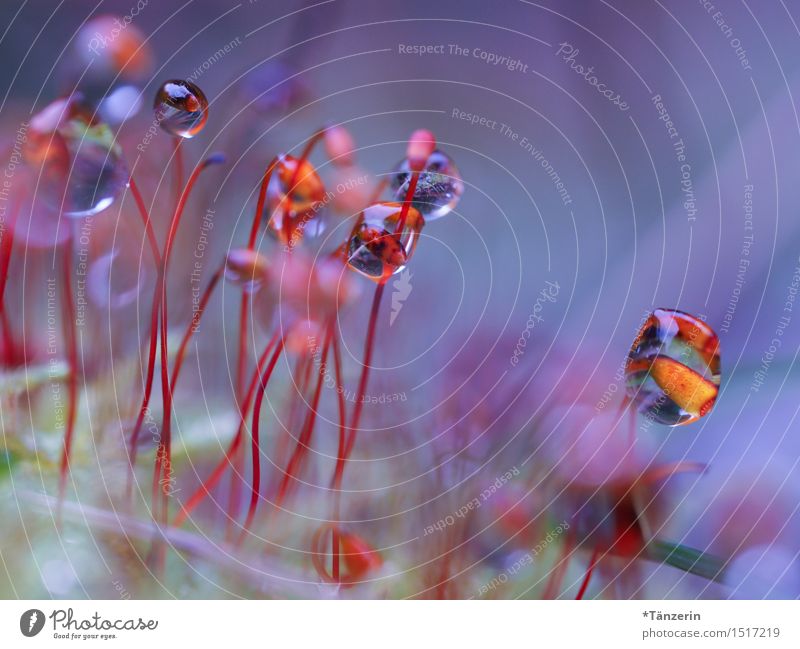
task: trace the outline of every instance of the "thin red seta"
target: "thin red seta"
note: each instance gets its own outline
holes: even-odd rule
[[[237,544],[241,544],[249,530],[254,519],[260,495],[260,445],[259,441],[261,408],[266,391],[268,375],[265,380],[260,380],[259,387],[253,409],[251,431],[252,461],[252,474],[251,495],[248,512]],[[319,377],[314,395],[311,415],[315,416],[320,396],[326,354],[330,342],[331,326],[328,331],[322,354],[322,365],[319,371]],[[314,424],[313,416],[306,424],[298,445],[298,450],[302,444],[310,442]],[[279,494],[276,504],[280,504],[283,497]]]
[[[269,358],[269,366],[262,381],[266,382],[274,369],[283,347],[284,340],[276,332],[270,340],[259,359],[241,407],[240,414],[240,421],[237,432],[223,457],[206,480],[195,491],[189,499],[182,507],[175,519],[174,526],[178,527],[186,521],[193,511],[204,499],[210,495],[210,491],[217,485],[223,476],[225,471],[231,464],[231,459],[241,444],[243,438],[247,412],[251,401],[265,364]],[[277,343],[277,347],[270,360],[270,354]]]
[[[11,209],[11,216],[7,225],[2,231],[2,243],[0,247],[0,254],[2,258],[0,269],[0,317],[2,324],[4,347],[4,360],[7,365],[14,365],[18,361],[13,337],[5,306],[5,291],[7,283],[10,263],[13,249],[13,236],[20,209],[20,200],[14,200]]]
[[[175,358],[170,382],[171,390],[174,393],[176,385],[185,357],[189,342],[196,331],[210,299],[224,272],[224,265],[217,269],[210,279],[204,291],[201,296],[191,320],[183,336],[177,352]]]
[[[136,422],[131,436],[129,452],[129,468],[126,497],[129,502],[132,494],[134,472],[138,450],[138,442],[140,434],[149,405],[154,380],[157,339],[157,331],[160,303],[157,291],[154,295],[151,310],[150,334],[148,360],[144,391]],[[154,232],[151,219],[137,184],[131,175],[129,185],[143,222],[155,263],[159,270],[156,285],[160,284],[161,278],[160,274],[162,258]]]
[[[63,283],[64,299],[63,305],[64,313],[64,334],[67,347],[67,355],[69,368],[67,418],[59,475],[58,504],[57,519],[60,523],[61,509],[65,493],[67,476],[70,470],[70,461],[72,449],[77,409],[78,368],[77,345],[77,338],[72,286],[72,235],[65,244],[62,253],[62,266],[61,278]]]
[[[424,165],[424,161],[419,168],[412,167],[412,176],[409,184],[409,188],[403,203],[394,234],[396,236],[402,233],[406,223],[409,210],[412,204],[413,197],[417,186],[421,169]]]
[[[160,307],[160,296],[157,291],[152,298],[149,346],[147,370],[144,391],[136,422],[131,436],[129,454],[130,471],[128,475],[127,496],[129,501],[132,494],[132,490],[135,467],[138,450],[138,442],[145,417],[148,412],[155,372],[155,365],[158,336],[158,327]],[[161,283],[161,269],[160,264],[156,280],[156,286]]]
[[[174,168],[175,206],[179,202],[184,181],[184,170],[183,149],[181,145],[184,139],[180,137],[174,137],[174,144],[173,155],[175,163]]]
[[[598,548],[595,548],[592,553],[588,567],[582,583],[575,599],[579,600],[583,599],[591,579],[594,570],[599,558],[599,552]]]
[[[247,366],[248,313],[250,302],[249,292],[243,292],[240,306],[237,361],[234,398],[240,410],[242,405],[241,400]],[[266,200],[267,191],[274,170],[280,160],[276,155],[268,165],[263,174],[255,210],[248,239],[248,250],[254,251]],[[231,529],[230,524],[239,508],[240,491],[239,482],[235,481],[231,488],[229,499],[229,510],[234,513],[226,526],[226,537],[230,537]],[[242,472],[244,459],[241,451],[238,451],[233,459],[235,468],[234,477]]]
[[[325,373],[325,365],[333,332],[333,326],[330,322],[326,328],[326,334],[322,349],[317,381],[307,417],[293,454],[288,463],[281,481],[276,498],[276,506],[280,507],[283,503],[300,464],[309,450],[318,412],[319,401],[321,396],[321,390]]]
[[[239,336],[239,343],[237,359],[236,399],[239,401],[247,366],[247,352],[246,345],[248,330],[247,317],[249,306],[249,297],[245,292],[240,305]],[[269,164],[263,175],[256,207],[248,242],[248,250],[255,249],[258,231],[266,201],[266,196],[271,178],[275,168],[281,159],[276,156]],[[305,147],[295,169],[285,198],[284,215],[284,225],[287,242],[291,241],[292,229],[288,215],[292,194],[299,178],[299,170],[304,164],[316,144],[324,134],[324,129],[316,133],[308,142]],[[240,490],[238,480],[231,488],[229,500],[229,511],[234,514],[229,520],[233,520],[239,509]],[[238,469],[235,473],[241,474],[243,459],[242,451],[239,451],[234,459]],[[231,529],[229,525],[226,530],[226,537],[230,536]]]
[[[345,466],[354,446],[363,408],[364,395],[367,387],[372,358],[377,320],[381,301],[389,276],[384,276],[376,287],[369,319],[361,374],[357,393],[358,397],[354,408],[349,430],[343,437],[344,448],[338,455],[332,483],[336,501],[334,514],[337,521],[339,516],[339,499]],[[415,193],[419,175],[435,142],[431,134],[426,133],[422,139],[416,131],[410,140],[408,151],[412,173],[412,177],[402,207],[395,234],[402,232]],[[338,573],[339,565],[339,538],[333,537],[333,567]],[[334,355],[338,347],[338,341],[334,345]],[[382,191],[383,187],[379,187],[378,192]],[[340,432],[340,442],[342,437]]]
[[[299,418],[301,414],[302,406],[306,401],[306,395],[309,388],[312,359],[311,355],[304,349],[298,355],[292,375],[292,385],[296,388],[291,392],[287,423],[280,438],[276,452],[276,463],[282,463],[285,458],[288,446],[293,438],[291,431],[295,430]]]
[[[344,455],[346,444],[346,408],[343,390],[341,389],[342,383],[342,370],[341,353],[338,336],[334,336],[333,341],[334,371],[338,399],[339,431],[339,438],[337,452],[337,467],[344,462]],[[338,584],[340,581],[340,538],[338,526],[340,522],[341,490],[338,485],[334,485],[333,527],[332,532],[332,577]]]
[[[409,209],[413,201],[420,174],[423,170],[430,155],[434,152],[436,145],[436,139],[432,132],[426,129],[418,129],[412,133],[408,142],[406,156],[409,162],[409,168],[412,174],[395,231],[396,235],[400,234],[404,229]]]
[[[156,286],[156,292],[160,291],[161,326],[160,331],[161,359],[161,374],[163,413],[161,439],[156,455],[154,466],[153,493],[153,503],[154,515],[158,494],[158,484],[165,471],[171,471],[171,423],[172,397],[168,372],[168,337],[167,273],[171,253],[180,221],[189,197],[201,173],[211,165],[222,162],[221,156],[212,156],[202,161],[193,171],[181,195],[172,218],[163,251],[160,276],[161,284]],[[161,519],[165,525],[168,518],[168,494],[163,493]]]
[[[154,231],[151,218],[144,201],[143,197],[132,175],[129,179],[129,186],[133,197],[141,217],[154,260],[157,264],[161,264],[161,255],[156,237]]]

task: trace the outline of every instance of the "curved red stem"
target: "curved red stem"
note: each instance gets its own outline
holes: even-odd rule
[[[160,285],[156,285],[156,293],[160,292],[161,325],[160,330],[161,362],[161,376],[163,411],[161,439],[156,455],[154,466],[153,491],[153,508],[155,513],[159,482],[165,471],[171,471],[171,426],[172,394],[169,381],[168,358],[168,335],[167,276],[169,261],[180,221],[189,197],[201,173],[211,165],[221,161],[218,157],[211,157],[206,159],[193,170],[176,206],[169,228],[163,251],[160,278]],[[168,517],[168,492],[164,489],[161,517],[162,523],[166,524]]]
[[[253,408],[251,431],[252,473],[251,498],[246,518],[238,543],[241,543],[248,532],[255,516],[260,492],[260,446],[259,442],[260,428],[260,413],[268,382],[274,365],[270,365],[264,377],[259,379],[259,386]]]
[[[145,230],[154,260],[158,266],[161,262],[161,255],[153,227],[151,218],[146,207],[141,193],[132,175],[129,179],[129,186],[135,202],[138,208]]]
[[[224,272],[224,265],[213,274],[206,287],[198,303],[197,308],[183,336],[176,355],[170,382],[171,390],[174,393],[176,385],[189,343],[193,335],[197,330],[199,324],[203,314],[212,295]]]
[[[376,287],[371,310],[366,339],[363,364],[357,392],[358,399],[354,407],[344,458],[348,458],[353,448],[363,409],[364,398],[369,376],[374,345],[376,325],[382,296],[385,288],[385,282],[381,282]]]
[[[269,355],[278,340],[279,342],[270,364],[273,368],[280,354],[284,342],[277,332],[267,345],[259,359],[240,410],[240,422],[236,434],[224,456],[216,466],[209,477],[198,487],[189,499],[182,507],[175,519],[174,526],[180,526],[185,522],[195,508],[209,495],[211,490],[217,485],[223,476],[226,468],[230,466],[230,460],[241,444],[247,412],[260,376]]]
[[[248,313],[250,301],[249,293],[243,292],[240,305],[236,378],[234,398],[241,409],[241,398],[247,366],[247,359]],[[266,200],[267,190],[274,170],[279,161],[279,157],[275,156],[265,170],[261,182],[255,211],[248,239],[248,250],[254,250]],[[226,527],[226,535],[231,534],[230,522],[238,511],[240,494],[239,482],[235,481],[232,486],[229,498],[229,510],[234,513]],[[241,472],[243,458],[238,450],[234,459],[238,474]]]
[[[292,480],[294,479],[297,468],[309,449],[317,416],[318,408],[325,371],[325,364],[332,334],[333,328],[329,323],[327,328],[321,356],[321,364],[318,370],[318,376],[311,406],[293,454],[290,459],[281,481],[276,499],[276,506],[280,508],[285,498]]]
[[[138,440],[145,416],[148,411],[154,379],[157,341],[157,331],[160,308],[159,294],[155,292],[153,298],[153,303],[151,307],[151,316],[148,360],[144,391],[136,422],[130,439],[129,460],[130,467],[126,492],[127,500],[131,498],[134,473],[138,451]],[[161,265],[162,259],[154,232],[151,219],[137,184],[131,175],[129,181],[130,189],[142,218],[155,263],[159,270],[156,282],[156,287],[161,283]]]
[[[153,302],[151,308],[151,313],[148,360],[144,390],[142,400],[134,427],[130,442],[129,456],[130,470],[128,475],[127,496],[131,498],[134,472],[138,450],[138,443],[145,417],[149,411],[149,406],[155,374],[155,366],[158,336],[158,326],[160,310],[160,296],[157,291],[153,297]],[[155,284],[159,285],[161,281],[161,269],[160,266]]]

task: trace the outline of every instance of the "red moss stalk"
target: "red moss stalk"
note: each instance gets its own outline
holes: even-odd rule
[[[583,599],[591,579],[592,575],[597,563],[599,556],[599,552],[597,548],[595,548],[592,553],[590,561],[582,583],[576,596],[576,600],[580,600]]]
[[[253,375],[240,410],[240,422],[235,436],[225,454],[209,476],[183,505],[174,522],[174,526],[180,526],[186,521],[193,511],[204,499],[210,495],[210,491],[217,485],[223,476],[225,471],[231,464],[231,460],[242,442],[246,417],[252,398],[265,364],[269,358],[269,366],[265,372],[263,382],[268,381],[283,348],[283,340],[277,332],[267,345],[258,361],[256,369]],[[270,354],[277,343],[277,347],[270,360]]]
[[[276,507],[281,506],[288,492],[289,487],[297,471],[300,464],[309,450],[317,415],[322,386],[325,373],[325,364],[334,327],[330,323],[326,328],[326,334],[321,355],[321,363],[318,373],[317,381],[310,409],[293,454],[290,459],[279,487],[276,499]]]
[[[64,299],[63,303],[64,315],[63,323],[69,369],[68,388],[68,399],[66,429],[60,465],[59,478],[57,521],[60,520],[61,510],[66,488],[66,480],[70,470],[70,463],[73,441],[77,407],[78,371],[77,340],[74,305],[72,287],[72,238],[71,235],[65,244],[62,253],[62,260],[63,264],[61,278],[63,283]]]

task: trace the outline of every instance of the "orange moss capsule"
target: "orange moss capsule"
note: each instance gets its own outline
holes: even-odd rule
[[[380,554],[360,537],[352,533],[343,532],[340,536],[341,555],[348,574],[347,579],[354,582],[362,579],[372,572],[380,568],[383,562]]]
[[[626,367],[628,393],[642,413],[659,423],[672,426],[689,423],[709,413],[715,402],[720,382],[719,340],[715,332],[702,321],[688,314],[676,310],[656,309],[647,320],[634,341]]]
[[[268,225],[270,233],[284,244],[292,245],[307,235],[313,236],[322,232],[323,213],[328,201],[324,185],[312,164],[284,153],[280,156],[269,183],[267,192]]]
[[[379,552],[370,545],[359,535],[331,524],[327,524],[318,529],[315,533],[312,540],[312,561],[321,579],[328,583],[338,583],[346,587],[352,586],[365,579],[372,573],[380,569],[383,564],[383,560]],[[329,538],[338,537],[338,558],[343,569],[337,580],[327,568],[327,559],[328,553],[325,548]]]

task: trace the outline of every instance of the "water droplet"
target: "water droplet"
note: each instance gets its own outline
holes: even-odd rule
[[[266,259],[257,251],[244,248],[230,250],[226,258],[225,271],[225,279],[248,293],[253,293],[267,280],[268,266]]]
[[[404,227],[398,234],[396,231],[403,204],[394,202],[379,202],[368,206],[361,214],[347,245],[345,252],[348,265],[353,269],[374,281],[381,281],[394,274],[402,271],[413,254],[422,228],[425,221],[419,212],[414,207],[409,207]]]
[[[128,173],[122,158],[121,150],[108,126],[94,119],[89,110],[80,105],[75,98],[55,101],[38,114],[31,122],[30,142],[26,152],[26,158],[32,165],[41,165],[42,177],[41,194],[44,201],[67,216],[77,218],[92,216],[108,208],[127,184]]]
[[[192,138],[203,129],[207,120],[208,112],[208,101],[202,90],[193,83],[183,80],[169,80],[162,85],[157,94],[154,104],[156,119],[163,130],[174,136],[186,138]]]
[[[71,164],[67,181],[67,192],[64,202],[63,214],[73,218],[80,218],[97,214],[108,208],[128,182],[128,173],[123,161],[120,149],[114,140],[114,136],[105,124],[87,125],[80,120],[71,120],[61,129],[70,152]]]
[[[628,394],[641,413],[659,423],[671,426],[689,423],[707,414],[713,407],[720,383],[719,341],[715,332],[702,321],[688,314],[676,310],[656,309],[641,329],[630,351],[626,369]]]
[[[438,150],[432,153],[428,159],[424,169],[420,174],[412,203],[428,221],[443,217],[455,208],[463,193],[464,185],[458,170],[449,156]],[[404,159],[396,167],[392,174],[391,185],[395,201],[404,201],[408,190],[411,177],[410,166],[408,159]]]

